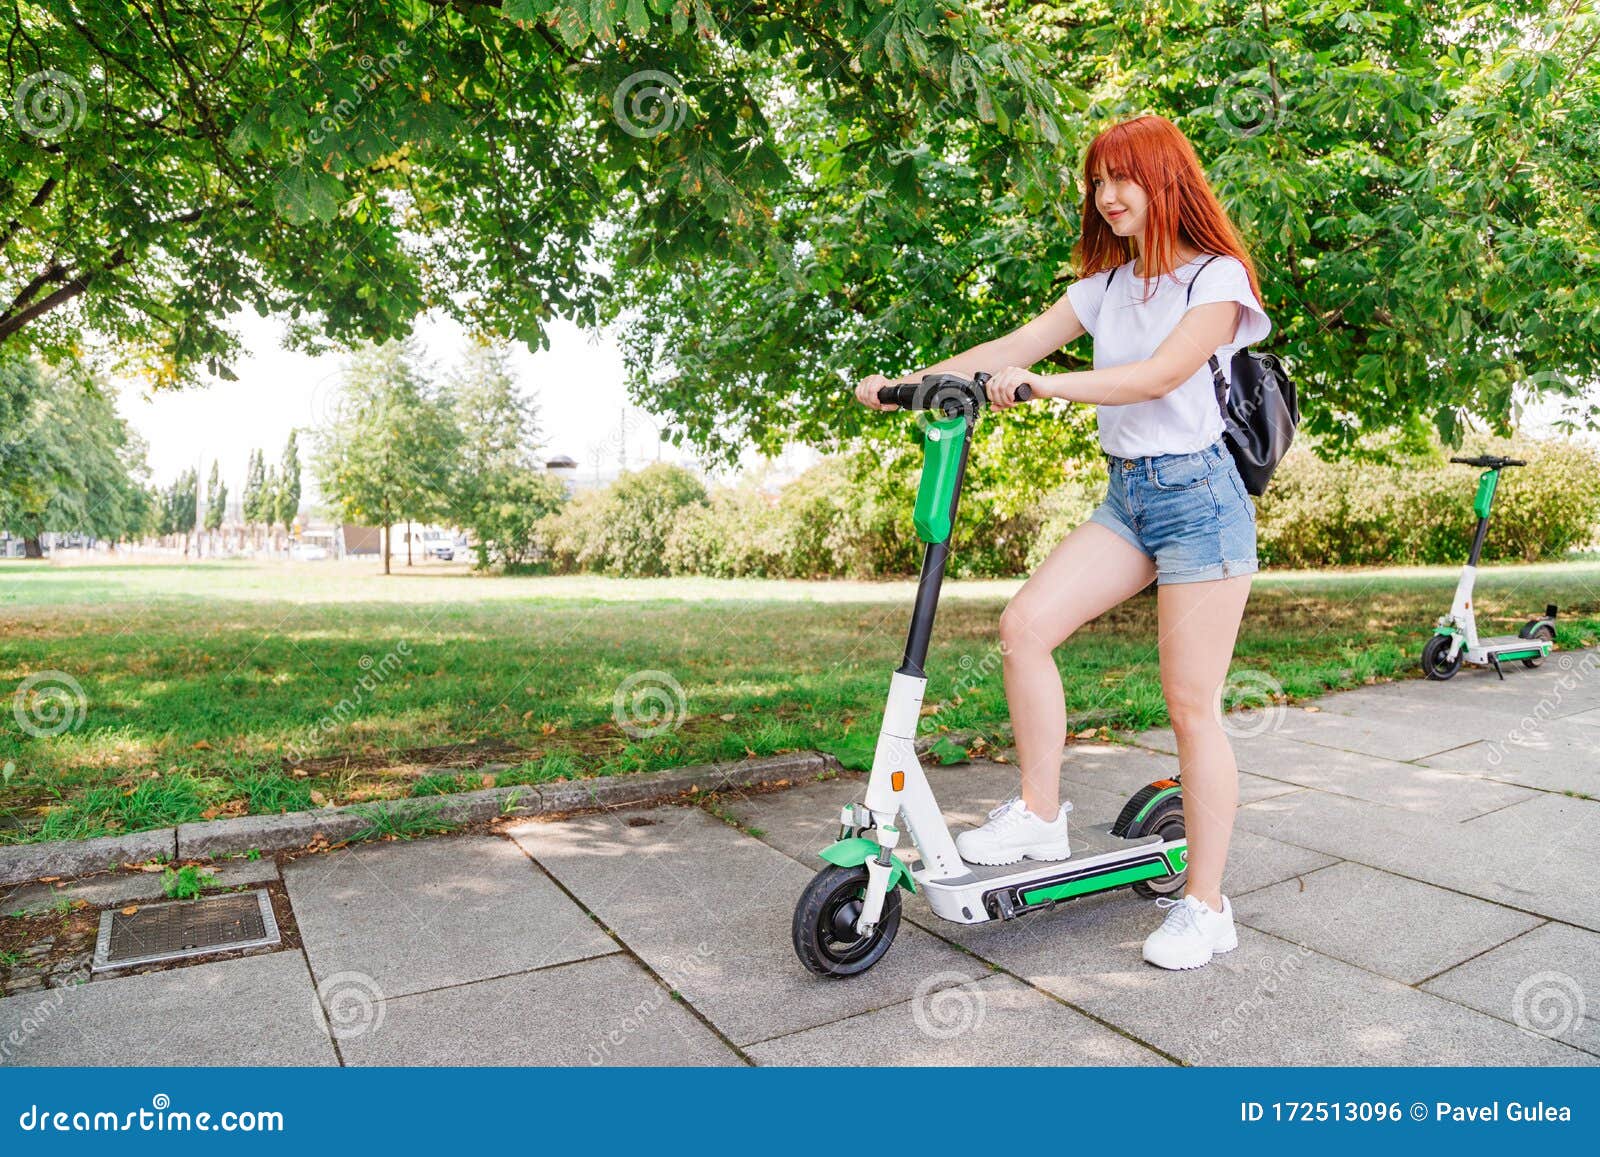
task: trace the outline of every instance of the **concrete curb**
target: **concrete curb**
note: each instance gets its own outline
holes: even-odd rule
[[[432,797],[415,797],[281,814],[235,817],[181,825],[122,836],[0,846],[0,886],[16,885],[47,876],[80,876],[126,863],[161,859],[203,859],[255,850],[268,854],[305,848],[320,836],[332,843],[350,839],[371,826],[374,812],[398,819],[433,817],[455,824],[469,824],[506,816],[533,816],[668,800],[696,790],[703,793],[812,777],[840,766],[833,756],[816,752],[800,752],[723,764],[712,764],[531,786],[500,787]],[[504,768],[492,766],[478,770],[490,772]]]

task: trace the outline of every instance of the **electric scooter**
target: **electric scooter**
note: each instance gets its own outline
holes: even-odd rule
[[[964,925],[1012,919],[1078,896],[1128,886],[1148,898],[1181,892],[1188,868],[1180,783],[1176,778],[1155,780],[1131,796],[1113,823],[1073,831],[1068,860],[979,867],[962,860],[913,747],[926,680],[924,668],[973,433],[986,402],[987,373],[970,380],[953,374],[926,375],[921,382],[880,387],[879,401],[909,410],[937,411],[942,416],[925,419],[924,460],[914,511],[914,527],[926,546],[902,664],[893,672],[864,800],[841,808],[839,840],[819,853],[825,864],[798,899],[792,923],[793,947],[804,966],[818,975],[840,978],[864,973],[882,958],[894,940],[901,920],[901,891],[921,892],[935,915]],[[920,860],[912,869],[896,853],[904,825]],[[1023,385],[1015,396],[1027,402],[1032,390]]]
[[[1491,666],[1504,681],[1502,663],[1520,659],[1526,667],[1538,667],[1554,647],[1557,605],[1547,604],[1544,617],[1527,621],[1516,636],[1478,637],[1472,600],[1477,564],[1485,541],[1500,471],[1506,467],[1525,466],[1524,460],[1485,455],[1474,458],[1452,457],[1449,461],[1483,469],[1473,507],[1478,519],[1467,562],[1458,581],[1451,610],[1437,621],[1435,634],[1424,647],[1421,658],[1422,669],[1430,680],[1446,680],[1455,675],[1464,662],[1480,666]]]

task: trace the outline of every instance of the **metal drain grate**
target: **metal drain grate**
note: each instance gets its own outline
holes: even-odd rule
[[[96,972],[228,950],[274,945],[281,939],[267,890],[259,890],[142,907],[130,915],[110,910],[102,915],[92,967]]]

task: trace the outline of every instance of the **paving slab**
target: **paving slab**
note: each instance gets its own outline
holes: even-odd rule
[[[1180,972],[1158,969],[1141,960],[1141,941],[1160,923],[1161,913],[1152,903],[1130,904],[1122,893],[1091,897],[1024,920],[959,929],[959,939],[968,949],[1156,1049],[1187,1063],[1214,1065],[1481,1065],[1487,1060],[1508,1065],[1568,1065],[1593,1063],[1594,1058],[1560,1043],[1533,1037],[1505,1022],[1245,926],[1239,928],[1240,946],[1202,969]]]
[[[509,840],[491,835],[367,844],[300,859],[285,867],[284,875],[306,951],[319,985],[360,989],[374,1000],[469,982],[617,951],[616,944]]]
[[[1361,865],[1344,862],[1232,899],[1237,922],[1412,985],[1544,923],[1542,918]]]
[[[1417,760],[1462,743],[1459,735],[1447,733],[1436,726],[1421,727],[1416,721],[1368,712],[1347,713],[1331,710],[1308,711],[1299,706],[1283,707],[1273,718],[1270,733],[1303,742],[1396,761]]]
[[[1426,766],[1457,771],[1550,792],[1576,792],[1600,799],[1600,729],[1568,727],[1565,720],[1543,724],[1538,735],[1518,731],[1524,738],[1516,740],[1477,741],[1420,761]]]
[[[304,957],[297,951],[283,951],[107,980],[0,999],[0,1065],[51,1066],[332,1065],[338,1062]]]
[[[72,880],[22,885],[0,889],[0,912],[9,913],[19,911],[34,913],[48,909],[63,899],[70,901],[83,900],[91,906],[103,907],[130,902],[164,899],[166,895],[162,875],[158,873],[120,872],[99,874]],[[280,879],[277,864],[272,859],[248,860],[240,859],[220,862],[205,868],[216,880],[207,890],[272,882]]]
[[[1126,798],[1154,780],[1175,776],[1180,769],[1175,754],[1151,751],[1128,744],[1085,744],[1071,745],[1063,762],[1063,782],[1070,795],[1071,786],[1080,785],[1098,788]],[[1241,771],[1239,775],[1240,802],[1245,802],[1297,790],[1299,785],[1284,782]]]
[[[1600,804],[1546,794],[1464,823],[1324,792],[1307,791],[1256,802],[1240,809],[1236,824],[1245,830],[1536,914],[1600,931],[1600,904],[1593,871],[1595,836],[1600,824]]]
[[[1008,976],[969,967],[965,983],[916,995],[897,1004],[749,1046],[750,1057],[765,1065],[934,1066],[1145,1066],[1170,1064],[1164,1057]]]
[[[743,1060],[632,959],[616,954],[514,975],[389,999],[365,1021],[338,1038],[342,1055],[348,1065],[465,1066],[482,1065],[585,1066],[740,1065]]]
[[[1471,818],[1532,797],[1530,789],[1471,776],[1321,746],[1274,734],[1266,734],[1233,740],[1239,769],[1305,787],[1456,820]]]
[[[692,807],[665,807],[635,812],[581,817],[562,823],[520,822],[508,832],[651,968],[666,979],[736,1045],[815,1026],[898,1001],[923,978],[962,967],[969,958],[905,921],[885,963],[844,983],[811,975],[795,958],[790,935],[794,904],[815,870]]]
[[[1552,921],[1423,983],[1425,989],[1600,1057],[1600,934]]]

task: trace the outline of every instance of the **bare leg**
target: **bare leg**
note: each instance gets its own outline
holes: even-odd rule
[[[1066,736],[1064,690],[1052,651],[1078,628],[1147,586],[1155,576],[1155,564],[1150,557],[1111,530],[1088,521],[1075,529],[1048,557],[1011,600],[1000,618],[1004,681],[1016,743],[1024,804],[1039,818],[1054,819],[1059,807],[1059,780]]]
[[[1221,725],[1220,698],[1253,576],[1244,575],[1218,581],[1162,585],[1158,591],[1159,656],[1162,685],[1177,743],[1186,831],[1188,872],[1185,893],[1204,901],[1216,912],[1222,909],[1221,886],[1238,798],[1237,765],[1228,739]]]

